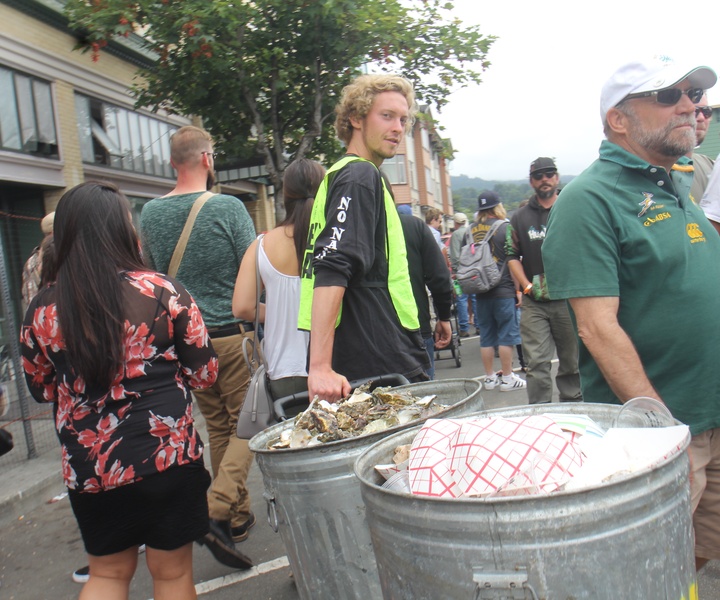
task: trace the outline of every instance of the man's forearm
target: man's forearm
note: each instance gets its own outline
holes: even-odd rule
[[[662,400],[648,378],[634,344],[617,320],[618,298],[571,298],[570,303],[575,314],[578,327],[578,334],[595,361],[610,387],[618,398],[623,402],[639,396],[645,396]]]
[[[335,325],[345,291],[344,287],[333,286],[315,288],[313,299],[310,344],[310,356],[308,378],[308,391],[311,399],[317,396],[322,399],[334,402],[349,394],[351,390],[349,383],[345,377],[332,369],[332,361],[335,331]]]
[[[516,259],[508,259],[508,268],[512,278],[521,286],[520,288],[521,292],[530,282],[527,278],[524,271],[521,260]]]
[[[318,368],[323,369],[331,369],[334,341],[335,325],[345,291],[345,287],[335,286],[315,288],[313,295],[310,344],[310,360],[309,365],[311,370]]]

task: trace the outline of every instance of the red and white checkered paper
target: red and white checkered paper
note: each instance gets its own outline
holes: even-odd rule
[[[428,420],[413,441],[410,455],[409,476],[412,493],[420,495],[442,497],[521,495],[552,492],[565,483],[582,464],[582,456],[580,450],[550,417],[542,415],[518,418],[487,418],[472,420]]]

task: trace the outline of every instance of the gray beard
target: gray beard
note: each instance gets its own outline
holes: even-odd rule
[[[538,199],[545,200],[552,198],[555,194],[557,190],[557,187],[552,187],[551,189],[546,191],[540,190],[536,190],[536,195]]]
[[[626,113],[631,119],[632,127],[629,133],[630,138],[647,150],[671,158],[675,159],[693,150],[696,144],[695,131],[689,132],[683,137],[676,136],[675,140],[669,138],[675,126],[683,124],[695,124],[694,117],[683,118],[677,116],[662,129],[647,130],[631,109]]]

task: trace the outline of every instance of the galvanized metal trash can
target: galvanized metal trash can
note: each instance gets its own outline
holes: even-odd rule
[[[556,493],[544,496],[505,497],[487,501],[479,499],[444,499],[416,496],[381,488],[382,478],[374,471],[374,465],[385,463],[398,445],[411,443],[420,428],[415,427],[377,442],[357,459],[355,470],[361,486],[384,598],[388,600],[488,599],[567,600],[622,600],[697,599],[687,451],[679,453],[652,469],[640,472],[620,481],[584,491]],[[611,426],[620,406],[564,403],[557,405],[528,406],[488,411],[475,416],[517,417],[551,413],[587,414],[605,428]]]
[[[368,600],[382,597],[375,561],[359,485],[353,470],[355,460],[366,448],[383,438],[409,426],[399,426],[371,435],[328,443],[310,448],[269,450],[266,445],[292,424],[288,422],[276,425],[253,437],[249,443],[263,476],[269,519],[283,539],[300,597],[304,600]],[[436,394],[440,403],[453,405],[439,415],[450,417],[461,416],[484,408],[480,383],[471,379],[451,379],[411,384],[396,389],[410,389],[416,397]]]

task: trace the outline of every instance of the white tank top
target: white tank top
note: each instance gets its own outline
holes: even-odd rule
[[[297,328],[300,299],[301,280],[299,276],[286,275],[276,270],[270,262],[264,250],[265,237],[258,244],[259,270],[266,291],[263,351],[266,359],[268,376],[272,380],[293,376],[307,376],[306,364],[309,339],[309,332],[301,331]]]

